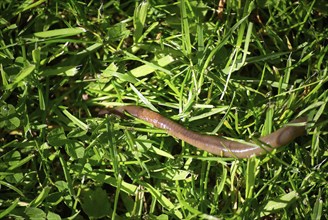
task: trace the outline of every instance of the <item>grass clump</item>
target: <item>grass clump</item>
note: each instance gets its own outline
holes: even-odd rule
[[[0,89],[0,182],[1,186],[0,217],[54,219],[109,218],[113,219],[140,218],[152,219],[231,218],[327,219],[327,213],[327,110],[327,51],[326,4],[315,1],[293,2],[271,1],[228,1],[220,7],[214,1],[107,1],[32,1],[1,2],[0,59],[1,84]],[[153,109],[193,130],[204,133],[219,134],[239,139],[255,138],[269,133],[301,114],[309,117],[308,135],[298,139],[284,148],[262,157],[240,160],[216,157],[168,136],[165,132],[150,127],[137,120],[121,120],[112,116],[102,118],[97,115],[98,109],[107,106],[118,106],[127,103],[132,103]]]

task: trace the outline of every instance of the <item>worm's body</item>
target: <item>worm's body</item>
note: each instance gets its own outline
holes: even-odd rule
[[[266,136],[259,138],[259,142],[265,143],[260,145],[253,143],[243,143],[226,139],[221,137],[201,134],[187,129],[175,122],[157,113],[142,107],[129,105],[127,106],[115,107],[114,112],[123,114],[126,112],[137,118],[141,119],[150,123],[155,127],[163,129],[167,131],[167,133],[192,145],[198,148],[223,157],[248,158],[255,155],[258,156],[271,151],[276,148],[286,145],[295,139],[295,138],[305,134],[305,125],[292,126],[288,125],[279,129],[276,131]],[[308,121],[306,117],[302,117],[290,122],[293,123],[299,123]]]

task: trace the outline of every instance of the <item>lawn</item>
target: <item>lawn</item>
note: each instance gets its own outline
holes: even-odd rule
[[[19,0],[15,1],[0,1],[0,74],[0,218],[13,219],[266,219],[328,219],[328,140],[327,135],[328,27],[328,4],[323,1],[255,1],[197,1],[191,0],[169,1],[160,0],[134,1]],[[99,116],[99,110],[128,104],[138,105],[156,111],[189,129],[204,134],[219,135],[238,140],[255,141],[300,116],[308,116],[307,134],[297,138],[291,143],[265,155],[247,159],[223,158],[198,149],[141,120],[130,116],[120,118],[110,114]]]

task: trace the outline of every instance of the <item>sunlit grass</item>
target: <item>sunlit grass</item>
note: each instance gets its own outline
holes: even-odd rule
[[[249,1],[243,2],[227,1],[220,18],[217,13],[217,1],[173,1],[113,1],[84,3],[80,1],[25,1],[1,3],[0,58],[1,85],[0,90],[0,178],[0,217],[23,219],[33,218],[48,219],[75,218],[80,219],[97,218],[120,219],[132,218],[161,219],[227,219],[232,218],[255,219],[263,217],[282,219],[327,219],[327,137],[327,51],[326,5],[314,2]],[[308,135],[299,138],[294,142],[270,154],[257,158],[239,160],[214,156],[176,139],[140,120],[120,119],[114,116],[98,117],[100,108],[123,105],[128,103],[140,105],[158,112],[198,132],[249,140],[270,133],[302,114],[309,117]]]

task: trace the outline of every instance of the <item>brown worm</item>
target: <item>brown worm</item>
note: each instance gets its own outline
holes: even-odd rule
[[[157,113],[145,108],[137,106],[130,105],[128,106],[122,106],[100,112],[100,114],[108,113],[108,112],[122,115],[126,112],[133,116],[150,123],[155,127],[166,130],[168,134],[184,141],[200,149],[223,157],[244,158],[248,158],[252,156],[258,156],[264,154],[289,143],[299,136],[306,134],[305,127],[306,117],[302,117],[292,121],[289,123],[303,123],[296,126],[287,125],[266,136],[260,137],[256,143],[254,142],[241,142],[229,140],[225,138],[216,136],[200,134],[196,132],[187,129],[175,122]]]

